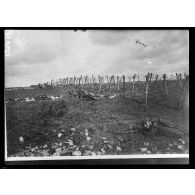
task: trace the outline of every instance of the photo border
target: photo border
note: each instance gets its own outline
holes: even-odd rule
[[[65,157],[61,158],[55,157],[56,159],[52,160],[53,157],[44,157],[46,159],[41,159],[42,157],[32,157],[33,159],[26,157],[19,157],[20,161],[14,157],[8,157],[7,159],[6,152],[6,129],[5,110],[5,105],[3,102],[4,118],[4,136],[0,137],[4,139],[2,143],[4,143],[3,150],[4,156],[4,160],[2,164],[6,168],[10,167],[15,168],[19,166],[41,166],[41,168],[51,166],[50,168],[56,168],[56,166],[71,166],[75,167],[97,166],[98,168],[104,166],[120,166],[120,168],[124,168],[126,166],[142,168],[147,167],[151,165],[156,165],[155,168],[164,166],[173,168],[173,166],[177,169],[178,165],[182,168],[187,168],[191,167],[191,149],[189,149],[189,154],[175,154],[177,155],[170,154],[155,154],[149,155],[151,154],[143,155],[119,155],[115,156],[111,155],[99,156],[91,156],[87,157],[87,160],[85,156],[79,157]],[[193,30],[188,27],[137,27],[136,28],[130,27],[123,27],[125,28],[117,27],[107,27],[109,28],[101,27],[37,27],[8,27],[4,28],[1,28],[1,40],[3,44],[3,51],[4,49],[4,30],[189,30],[189,36]],[[4,78],[3,86],[3,90],[5,90],[4,85],[5,87],[5,70],[3,71],[4,75],[0,78]],[[192,141],[191,138],[191,132],[189,132],[190,146]],[[3,69],[5,68],[4,53],[3,54],[3,65],[4,63]],[[191,48],[189,50],[189,58],[190,60],[191,52]],[[190,43],[191,39],[190,37],[189,43],[189,47],[191,47]],[[189,59],[189,65],[191,64]],[[169,156],[172,155],[173,157]]]

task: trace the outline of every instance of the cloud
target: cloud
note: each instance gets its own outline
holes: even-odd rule
[[[32,64],[51,61],[58,57],[61,53],[59,52],[61,48],[61,40],[59,35],[60,34],[55,32],[35,31],[31,31],[28,30],[24,31],[17,31],[14,33],[12,33],[11,46],[11,56],[6,58],[6,64],[13,65],[21,64],[23,63],[28,64]]]
[[[189,32],[182,30],[114,30],[89,30],[85,32],[81,31],[75,32],[71,30],[19,30],[17,31],[13,31],[10,38],[11,46],[11,55],[5,58],[5,70],[6,86],[27,85],[59,78],[69,76],[84,74],[92,75],[93,74],[127,74],[151,72],[171,72],[188,71],[189,57]],[[138,39],[142,42],[151,46],[145,47],[135,43],[135,39]]]
[[[128,39],[128,35],[127,31],[121,30],[111,30],[113,31],[107,30],[94,30],[89,32],[89,36],[92,42],[96,44],[101,44],[107,46],[109,46],[119,44],[122,42],[127,40]]]

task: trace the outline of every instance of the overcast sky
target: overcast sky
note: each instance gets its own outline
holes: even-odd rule
[[[86,32],[69,30],[12,30],[8,39],[10,42],[10,55],[5,56],[5,87],[26,86],[40,82],[46,82],[54,79],[63,78],[69,76],[77,76],[82,74],[89,75],[101,75],[112,74],[119,75],[123,74],[127,75],[136,74],[146,74],[147,72],[160,73],[189,72],[189,32],[185,30],[112,30],[87,30]],[[145,44],[149,45],[147,48],[135,43],[135,39],[138,39]]]

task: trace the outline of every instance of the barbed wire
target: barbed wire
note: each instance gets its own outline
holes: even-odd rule
[[[121,82],[122,82],[123,76],[123,75],[114,75],[104,75],[103,76],[99,75],[96,76],[92,75],[91,76],[85,75],[75,76],[62,78],[56,79],[58,80],[51,79],[51,81],[43,83],[39,83],[39,85],[58,85],[77,84],[81,84],[100,83]],[[166,80],[172,80],[183,79],[185,78],[187,74],[186,73],[164,74],[150,73],[151,75],[151,79],[152,81],[157,80],[163,80],[163,75],[165,75]],[[146,78],[147,74],[128,74],[130,75],[125,75],[125,82],[146,81]]]

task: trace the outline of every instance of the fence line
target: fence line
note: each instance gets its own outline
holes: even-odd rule
[[[50,82],[40,83],[39,82],[38,86],[43,88],[46,87],[60,86],[73,85],[78,85],[91,84],[93,88],[94,83],[95,84],[100,84],[101,87],[104,84],[112,84],[117,85],[118,90],[119,89],[119,85],[123,82],[123,76],[125,76],[125,82],[133,82],[133,94],[135,91],[135,83],[138,82],[146,82],[146,76],[148,75],[138,74],[133,74],[129,75],[124,75],[120,76],[116,75],[112,75],[100,76],[101,75],[96,76],[92,75],[93,76],[83,75],[82,75],[78,77],[75,76],[71,77],[61,78],[55,81],[53,78]],[[179,75],[178,73],[174,74],[156,74],[150,73],[151,75],[150,79],[151,81],[155,81],[155,87],[158,80],[164,80],[166,86],[166,81],[165,82],[164,75],[166,78],[166,80],[177,80],[178,81],[178,85],[182,88],[181,80],[186,78],[187,74],[186,73],[182,74],[180,73]]]
[[[153,86],[155,90],[157,89],[157,85],[160,81],[163,86],[163,93],[167,95],[168,97],[168,90],[167,81],[169,80],[173,80],[177,81],[176,84],[175,89],[178,85],[179,86],[181,95],[178,107],[178,109],[180,109],[187,83],[189,77],[186,73],[182,74],[181,73],[171,74],[170,75],[166,74],[157,74],[149,73],[146,75],[138,74],[128,75],[124,75],[120,76],[112,75],[101,76],[99,75],[95,77],[93,74],[90,78],[90,76],[84,75],[77,77],[76,76],[72,77],[61,78],[55,81],[53,78],[50,82],[42,83],[44,84],[39,84],[37,85],[41,88],[50,87],[56,87],[54,86],[61,87],[71,85],[76,87],[78,86],[87,85],[94,89],[95,85],[100,87],[99,88],[98,93],[102,92],[102,85],[107,84],[109,88],[110,89],[114,87],[119,91],[122,84],[122,89],[124,100],[126,97],[126,89],[130,86],[127,84],[126,86],[126,83],[131,83],[132,85],[132,94],[136,96],[136,95],[140,94],[139,91],[140,82],[142,82],[145,86],[145,102],[146,106],[148,104],[148,100],[149,88],[151,82],[153,81]],[[182,87],[182,84],[182,80],[184,80],[184,83]]]

